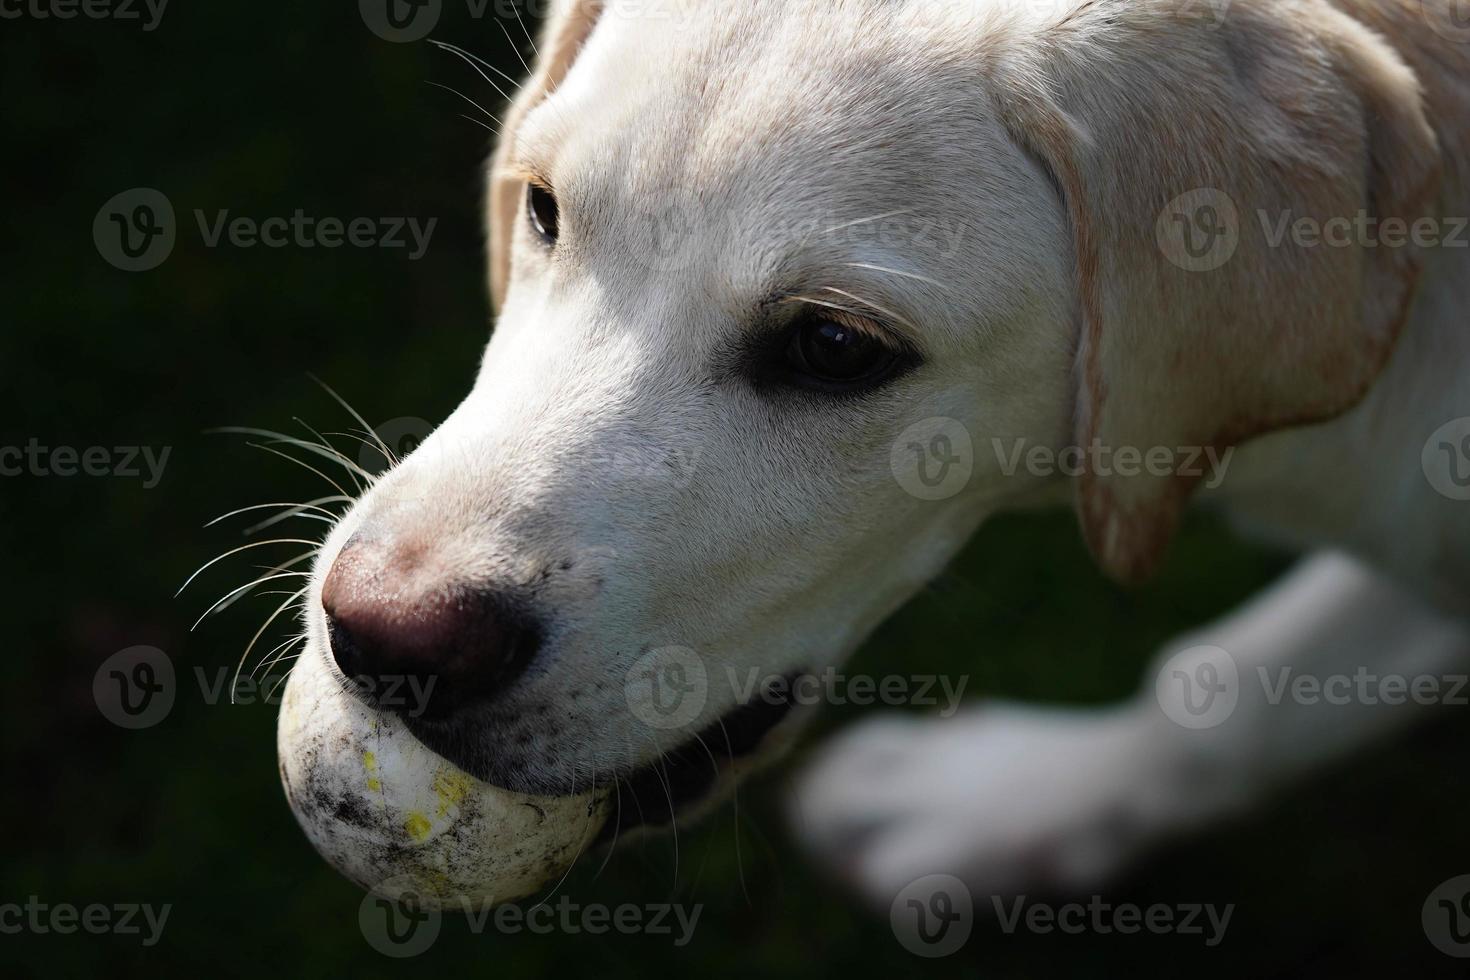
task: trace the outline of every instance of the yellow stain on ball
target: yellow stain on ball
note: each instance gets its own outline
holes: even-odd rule
[[[424,814],[417,812],[411,812],[405,821],[404,828],[408,835],[416,842],[422,842],[427,839],[431,830],[431,824],[429,820]]]

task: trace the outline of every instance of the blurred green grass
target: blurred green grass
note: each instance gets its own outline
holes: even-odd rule
[[[347,418],[304,377],[310,370],[335,385],[373,422],[407,415],[441,420],[469,386],[488,332],[478,211],[485,132],[460,119],[455,98],[423,83],[436,80],[481,95],[464,65],[421,44],[387,45],[365,31],[350,6],[223,3],[172,6],[152,34],[106,21],[7,21],[0,33],[0,82],[11,248],[0,274],[8,314],[0,343],[7,411],[0,413],[0,444],[173,446],[168,472],[157,490],[117,478],[0,480],[4,613],[12,645],[0,728],[8,787],[0,900],[172,902],[163,942],[146,950],[130,937],[0,935],[0,966],[11,975],[130,975],[201,968],[225,977],[276,973],[376,975],[392,966],[365,944],[357,926],[358,893],[319,861],[295,826],[277,785],[271,707],[210,706],[185,696],[162,726],[136,733],[108,726],[91,700],[92,671],[113,651],[144,642],[168,651],[181,672],[231,666],[256,622],[243,606],[189,634],[203,598],[171,599],[182,579],[229,538],[200,526],[221,511],[312,489],[291,467],[201,430],[228,424],[343,427]],[[793,852],[777,817],[780,770],[744,790],[738,827],[730,807],[681,835],[677,878],[669,840],[658,838],[577,870],[563,888],[580,902],[701,901],[706,907],[694,942],[682,949],[653,936],[475,935],[454,921],[416,967],[513,977],[647,974],[1038,977],[1372,975],[1392,969],[1447,977],[1456,965],[1433,951],[1419,928],[1419,906],[1434,884],[1470,867],[1464,836],[1463,720],[1455,716],[1291,791],[1268,813],[1167,850],[1108,893],[1110,901],[1236,902],[1237,915],[1221,948],[1155,936],[1007,936],[984,924],[959,956],[925,963],[903,952],[882,920],[853,905]],[[1137,593],[1111,587],[1091,567],[1068,514],[1010,517],[984,529],[952,571],[875,634],[854,670],[968,674],[970,695],[1098,704],[1131,694],[1150,655],[1167,637],[1224,611],[1281,572],[1289,558],[1243,544],[1206,517],[1192,519],[1161,578]],[[189,232],[160,270],[132,276],[106,266],[91,243],[92,217],[104,200],[134,185],[164,189],[186,223],[193,208],[242,214],[415,215],[440,219],[429,254],[416,264],[383,250],[207,249]],[[517,72],[517,58],[499,29],[449,6],[437,34]],[[858,708],[831,708],[807,743],[858,715]]]

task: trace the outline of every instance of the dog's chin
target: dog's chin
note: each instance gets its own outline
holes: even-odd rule
[[[615,777],[603,777],[615,784],[615,800],[599,839],[610,842],[636,828],[665,826],[686,815],[696,814],[718,800],[735,781],[778,755],[790,739],[780,736],[796,727],[792,703],[759,699],[734,708],[701,731],[651,760]],[[483,737],[457,723],[403,716],[406,727],[425,746],[480,781],[521,794],[553,798],[577,795],[593,788],[585,778],[579,783],[566,775],[555,775],[541,766],[507,765],[485,749]]]

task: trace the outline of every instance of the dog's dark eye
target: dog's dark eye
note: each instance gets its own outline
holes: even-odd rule
[[[527,210],[530,223],[538,235],[549,244],[555,243],[559,235],[559,208],[555,197],[549,189],[534,183],[527,183]]]
[[[869,332],[834,318],[819,316],[801,323],[792,335],[787,352],[787,363],[799,376],[827,385],[854,386],[883,377],[899,358],[899,354]]]

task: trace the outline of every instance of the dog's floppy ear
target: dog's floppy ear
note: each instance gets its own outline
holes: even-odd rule
[[[541,32],[538,63],[532,75],[523,85],[507,111],[498,144],[491,161],[487,198],[487,234],[490,257],[490,287],[493,309],[498,312],[504,301],[509,277],[512,228],[524,191],[524,179],[505,172],[518,128],[527,114],[562,83],[603,12],[605,0],[556,0]]]
[[[1087,462],[1076,492],[1085,537],[1104,569],[1120,580],[1139,580],[1158,566],[1202,468],[1147,463],[1150,449],[1174,449],[1176,465],[1207,447],[1217,452],[1270,430],[1329,419],[1359,402],[1382,368],[1407,316],[1424,254],[1409,241],[1388,242],[1389,218],[1413,222],[1432,213],[1442,164],[1416,77],[1382,38],[1320,0],[1234,0],[1219,28],[1178,16],[1176,2],[1087,0],[1057,25],[994,54],[990,72],[1009,130],[1055,176],[1073,224],[1080,302],[1075,439]]]

